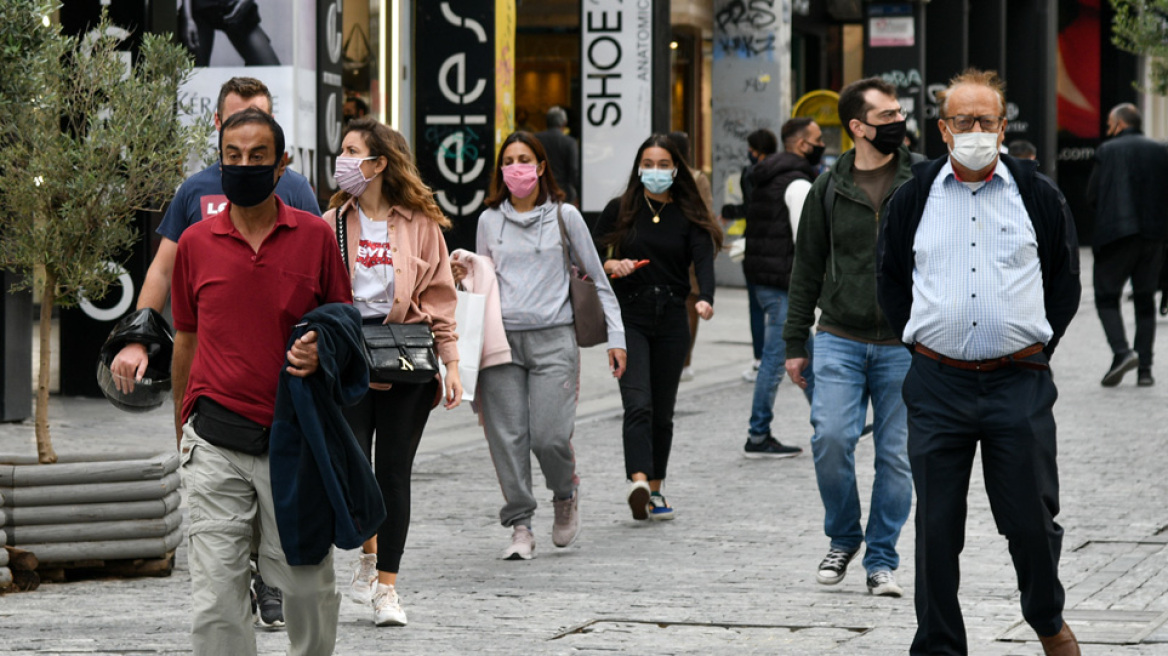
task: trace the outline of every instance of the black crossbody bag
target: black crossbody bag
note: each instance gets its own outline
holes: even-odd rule
[[[363,324],[362,329],[364,340],[364,354],[368,366],[370,381],[378,383],[400,383],[417,384],[429,382],[437,375],[439,368],[433,333],[429,326],[423,323],[410,324]],[[349,259],[345,218],[338,209],[335,214],[336,235],[346,269],[348,272]]]
[[[194,432],[210,444],[255,456],[263,455],[268,450],[270,429],[227,408],[205,396],[200,396],[195,402],[191,422]]]

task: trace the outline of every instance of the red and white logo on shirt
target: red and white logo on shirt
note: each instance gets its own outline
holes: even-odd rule
[[[392,267],[393,261],[390,244],[382,242],[378,242],[364,239],[360,239],[359,242],[356,263],[365,267],[370,268],[376,265],[387,265]]]
[[[200,198],[200,206],[201,218],[205,220],[220,213],[225,210],[228,202],[225,194],[217,194],[213,195],[205,195]]]

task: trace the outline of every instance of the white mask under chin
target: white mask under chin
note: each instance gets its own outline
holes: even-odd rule
[[[952,134],[954,143],[950,150],[952,157],[960,164],[972,171],[979,171],[991,165],[998,155],[998,132],[968,132],[966,133],[956,133]]]

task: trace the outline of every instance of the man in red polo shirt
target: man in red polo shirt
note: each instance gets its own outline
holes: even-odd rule
[[[290,567],[284,557],[276,526],[267,455],[269,429],[272,422],[279,377],[286,358],[290,375],[311,376],[318,367],[315,332],[308,333],[285,351],[294,326],[308,311],[328,302],[352,302],[349,281],[333,233],[320,218],[287,206],[273,192],[285,166],[283,130],[269,114],[251,108],[227,118],[219,135],[223,187],[229,203],[228,210],[188,228],[178,243],[172,290],[175,341],[172,374],[183,483],[188,492],[194,654],[256,654],[249,612],[250,551],[255,517],[259,525],[259,567],[264,579],[283,590],[291,654],[309,656],[333,653],[339,606],[331,555],[315,566]]]

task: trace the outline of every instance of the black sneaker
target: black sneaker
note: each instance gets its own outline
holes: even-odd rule
[[[846,571],[849,563],[857,554],[859,550],[849,552],[839,549],[831,548],[819,565],[817,571],[816,578],[819,583],[825,585],[835,585],[842,581],[846,575]]]
[[[1116,386],[1121,382],[1125,374],[1130,371],[1137,368],[1139,364],[1139,356],[1133,351],[1128,351],[1127,353],[1114,356],[1112,365],[1101,381],[1101,385],[1108,387]]]
[[[1149,387],[1154,385],[1154,379],[1150,370],[1141,368],[1138,372],[1137,385],[1143,387]]]
[[[259,612],[256,625],[265,628],[280,628],[286,626],[282,610],[282,592],[277,588],[266,585],[258,573],[252,575],[253,603],[257,603]]]
[[[748,458],[788,458],[797,456],[803,452],[802,448],[793,446],[786,446],[777,441],[772,435],[768,435],[762,442],[758,443],[752,442],[749,438],[746,442],[744,449],[744,456]]]

